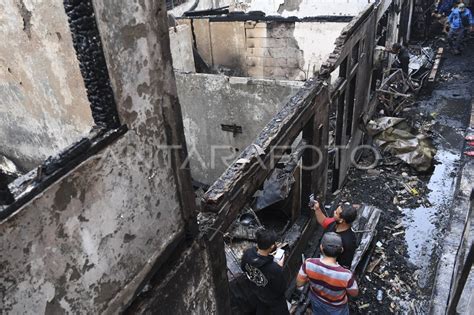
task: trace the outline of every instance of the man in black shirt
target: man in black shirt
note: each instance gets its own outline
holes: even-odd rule
[[[391,48],[392,49],[386,49],[391,53],[396,54],[399,62],[400,63],[400,67],[404,73],[408,76],[409,67],[410,57],[408,49],[397,43],[394,43]]]
[[[284,262],[284,257],[277,262],[274,262],[274,257],[270,253],[276,250],[276,244],[277,236],[275,232],[270,230],[262,229],[256,232],[257,247],[253,247],[246,250],[243,255],[241,263],[241,267],[250,283],[250,287],[257,298],[257,306],[256,315],[289,315],[286,300],[284,294],[286,290],[286,282],[283,275],[283,271],[282,267]]]
[[[341,205],[336,209],[332,218],[328,218],[321,210],[318,202],[316,202],[312,208],[315,212],[317,221],[323,228],[327,232],[335,232],[341,236],[343,245],[343,253],[337,258],[337,262],[342,266],[348,269],[351,269],[352,262],[357,246],[357,241],[355,233],[351,230],[351,225],[357,217],[357,208],[353,205],[345,203]]]

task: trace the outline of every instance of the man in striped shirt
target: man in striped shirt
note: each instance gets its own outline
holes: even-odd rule
[[[341,254],[343,250],[342,239],[336,232],[328,232],[323,235],[320,247],[322,254],[322,258],[311,258],[306,260],[301,267],[297,277],[297,286],[302,286],[308,282],[310,283],[310,296],[313,310],[313,314],[324,315],[344,315],[349,314],[348,301],[347,293],[351,296],[357,296],[358,292],[358,286],[351,271],[340,266],[336,260],[337,256]]]

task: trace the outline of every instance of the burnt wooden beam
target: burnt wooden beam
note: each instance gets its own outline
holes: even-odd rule
[[[315,113],[326,112],[325,107],[329,107],[329,94],[326,82],[312,78],[308,81],[272,119],[265,127],[252,145],[248,146],[240,155],[237,161],[233,163],[209,189],[202,198],[202,208],[204,212],[219,212],[212,228],[211,240],[217,233],[225,231],[235,219],[242,208],[260,187],[274,167],[277,160],[291,144]]]
[[[311,216],[310,210],[307,206],[309,194],[314,194],[316,199],[320,202],[324,202],[327,184],[328,149],[329,127],[329,112],[331,105],[329,94],[325,100],[329,105],[318,108],[317,113],[310,120],[303,130],[303,141],[311,145],[304,151],[302,163],[302,176],[301,199],[301,204],[303,207],[303,213],[309,213]]]
[[[435,58],[434,64],[431,70],[428,78],[428,82],[431,84],[435,82],[436,76],[441,62],[444,49],[445,48],[441,47],[439,48],[438,49]]]
[[[310,148],[305,150],[302,157],[301,192],[300,199],[301,197],[301,205],[303,205],[303,213],[309,213],[309,207],[307,207],[309,195],[314,192],[313,188],[313,173],[310,166],[315,164],[318,157],[316,153]],[[317,130],[316,115],[313,115],[310,120],[303,129],[302,134],[303,141],[309,145],[312,145],[317,137]],[[319,200],[318,194],[315,194],[315,198]]]
[[[351,51],[354,44],[358,42],[361,38],[365,37],[369,27],[373,27],[373,23],[370,23],[370,19],[374,17],[375,10],[374,9],[374,4],[371,4],[347,25],[342,31],[340,36],[336,39],[335,44],[336,46],[331,54],[330,54],[328,59],[321,65],[320,74],[323,77],[329,77],[332,72],[342,63],[344,59]]]

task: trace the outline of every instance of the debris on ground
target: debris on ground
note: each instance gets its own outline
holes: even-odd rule
[[[377,91],[378,99],[383,107],[386,114],[391,115],[396,115],[401,112],[404,108],[414,103],[414,91],[417,91],[417,87],[408,79],[401,69],[399,69],[382,81],[380,88]]]
[[[368,135],[373,137],[375,144],[381,148],[384,152],[388,152],[404,161],[413,167],[418,171],[426,171],[431,167],[433,158],[436,153],[436,150],[433,145],[430,138],[426,135],[421,133],[413,134],[410,127],[403,118],[391,117],[381,117],[370,121],[366,127]]]
[[[434,63],[435,57],[435,50],[431,47],[409,46],[411,52],[409,66],[409,71],[410,81],[420,88],[423,84],[425,79],[429,76],[430,71]]]
[[[392,93],[392,103],[382,102],[377,109],[371,126],[374,138],[389,129],[398,127],[398,124],[407,124],[407,129],[401,128],[415,136],[421,133],[424,137],[432,138],[438,152],[433,159],[435,151],[430,151],[431,158],[435,167],[421,172],[405,163],[394,154],[384,150],[376,167],[371,170],[353,168],[348,175],[346,183],[339,193],[341,198],[355,202],[371,203],[383,210],[380,220],[380,226],[372,255],[367,265],[366,272],[358,278],[360,294],[350,302],[351,314],[424,314],[429,312],[429,303],[432,294],[433,282],[440,253],[439,241],[444,235],[450,216],[449,204],[452,197],[457,174],[461,164],[459,156],[464,148],[466,154],[474,154],[474,148],[470,148],[469,142],[474,140],[474,130],[466,129],[466,124],[469,120],[472,85],[471,67],[466,67],[467,61],[460,59],[446,60],[439,74],[441,83],[436,85],[434,94],[412,96],[413,92],[402,85],[392,86],[393,90],[383,89]],[[374,158],[368,153],[360,158],[358,165],[370,165]],[[389,115],[395,117],[383,117]]]
[[[370,202],[383,210],[383,214],[380,219],[376,243],[364,275],[359,280],[360,294],[351,305],[351,313],[358,314],[373,314],[402,313],[413,308],[408,301],[418,299],[424,295],[423,289],[418,284],[419,269],[409,262],[407,249],[404,237],[405,227],[401,220],[403,208],[417,207],[422,202],[427,202],[426,196],[428,192],[425,179],[421,181],[415,170],[386,154],[377,168],[379,175],[371,174],[367,170],[355,169],[351,170],[350,178],[352,178],[341,191],[341,195],[348,200]],[[407,191],[407,187],[412,187],[411,191]],[[381,291],[382,299],[378,298]]]
[[[377,91],[379,101],[383,105],[385,113],[389,115],[396,115],[402,111],[406,107],[413,105],[415,96],[420,90],[425,80],[428,76],[433,65],[435,56],[435,52],[433,48],[429,47],[425,47],[411,46],[410,50],[409,75],[404,74],[401,69],[397,69],[387,77],[383,79]]]

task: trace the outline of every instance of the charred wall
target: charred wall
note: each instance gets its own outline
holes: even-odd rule
[[[307,0],[285,0],[269,1],[247,0],[231,0],[231,9],[238,11],[260,11],[264,12],[268,15],[296,16],[300,18],[311,16],[355,16],[369,4],[375,2],[374,0],[321,0],[317,1]]]
[[[0,47],[0,154],[7,156],[25,170],[29,170],[41,163],[44,159],[73,143],[89,132],[93,124],[90,108],[71,38],[67,20],[62,1],[35,2],[19,0],[7,0],[0,3],[0,12],[2,41]]]
[[[126,314],[156,314],[156,310],[163,309],[166,304],[166,309],[173,310],[173,314],[216,314],[217,312],[215,300],[216,296],[214,289],[208,289],[214,287],[213,282],[213,275],[210,264],[211,259],[203,241],[199,240],[194,243],[188,248],[181,250],[177,250],[170,260],[171,265],[166,274],[158,272],[150,281],[148,285],[148,290],[141,293],[131,306],[127,309]]]
[[[313,76],[327,57],[334,47],[334,41],[346,25],[346,21],[311,20],[277,19],[273,20],[269,18],[260,20],[250,15],[187,19],[179,21],[192,27],[196,49],[209,67],[218,72],[236,76],[245,76],[257,78],[267,78],[289,80],[305,80]]]
[[[200,283],[197,287],[188,287],[189,282],[182,283],[183,292],[194,292],[197,298],[214,289],[206,274],[208,256],[199,254],[199,249],[184,241],[195,236],[194,199],[189,171],[184,162],[187,153],[172,66],[165,6],[153,1],[132,2],[98,1],[80,1],[94,5],[95,15],[102,43],[109,78],[120,121],[128,127],[128,131],[99,152],[92,154],[77,166],[73,168],[0,223],[1,264],[0,285],[3,312],[12,313],[116,313],[125,309],[154,273],[173,274],[175,269],[167,262],[175,249],[184,246],[183,252],[187,252],[202,263],[196,265],[194,279]],[[208,308],[213,309],[213,301],[209,299]],[[172,146],[176,150],[167,150],[166,146]],[[160,301],[166,301],[166,297],[160,297]],[[43,11],[43,17],[50,16]]]
[[[230,77],[208,74],[192,74],[176,73],[178,93],[183,111],[183,119],[193,179],[208,185],[215,181],[235,159],[245,147],[251,144],[260,131],[271,118],[297,91],[301,86],[301,82]]]

